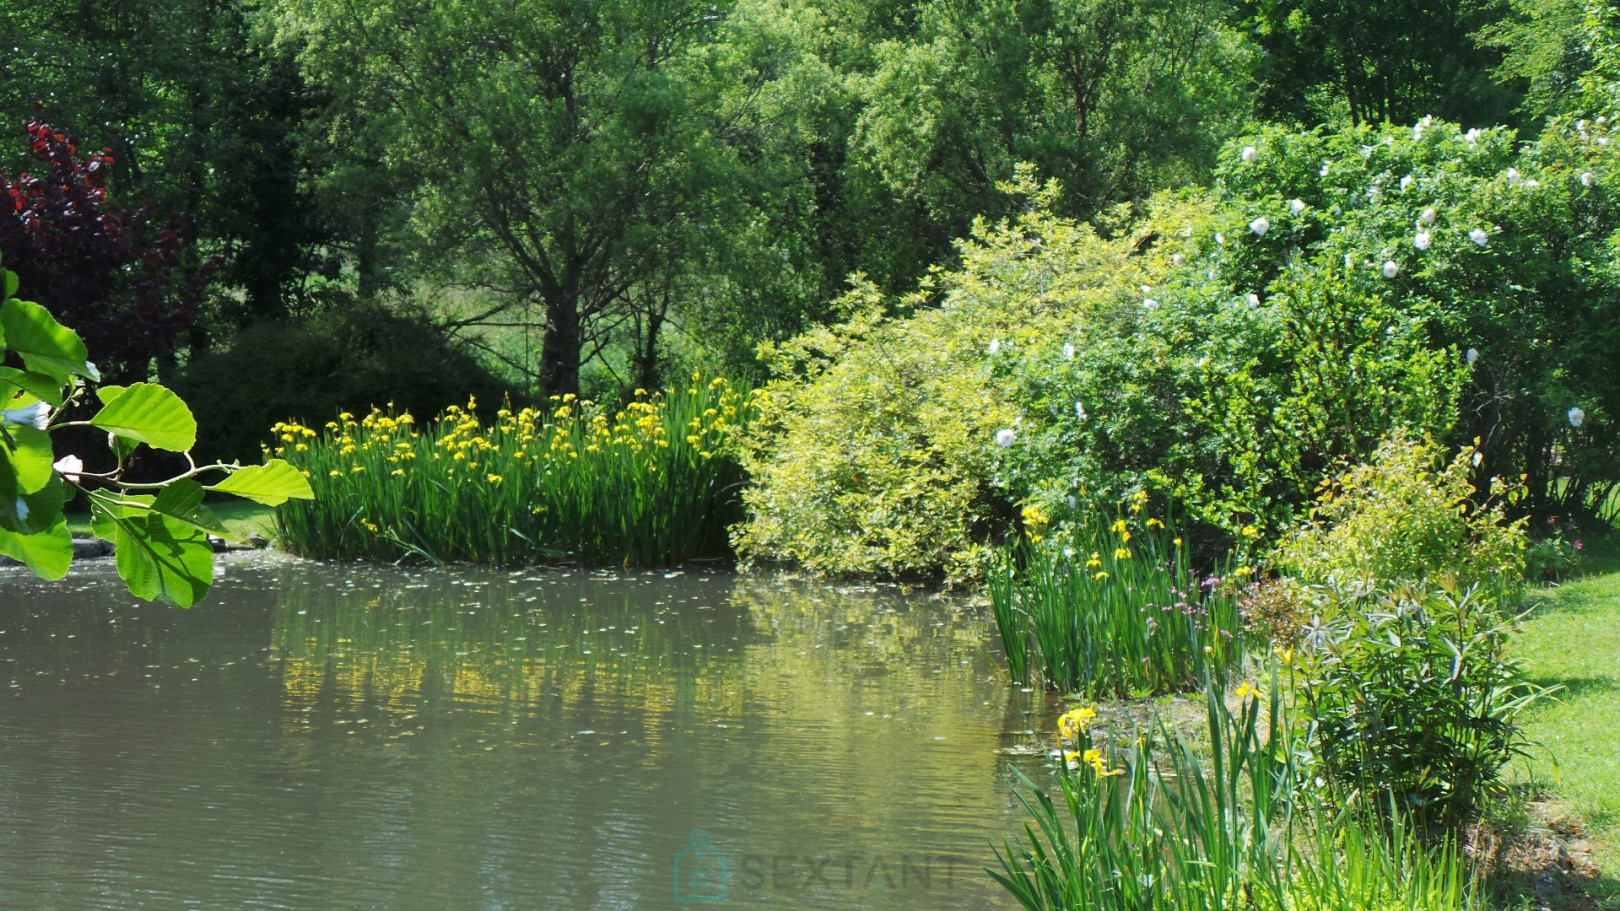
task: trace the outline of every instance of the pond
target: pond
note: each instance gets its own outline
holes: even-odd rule
[[[985,614],[956,600],[722,573],[441,570],[315,564],[264,554],[224,558],[212,597],[189,613],[135,602],[103,564],[52,585],[0,568],[0,906],[39,908],[666,908],[721,897],[735,907],[979,909],[1008,907],[985,871],[1003,834],[1019,829],[1008,749],[1026,743],[1041,701],[1005,683]]]

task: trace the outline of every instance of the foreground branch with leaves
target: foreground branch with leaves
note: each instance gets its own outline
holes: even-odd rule
[[[265,465],[211,464],[198,466],[187,455],[188,471],[161,482],[139,482],[125,477],[130,458],[140,446],[186,454],[196,442],[196,422],[181,397],[159,384],[103,385],[81,338],[38,304],[14,298],[19,282],[14,274],[0,268],[0,487],[0,553],[19,561],[40,577],[53,581],[66,575],[74,555],[63,507],[77,492],[89,500],[94,533],[116,545],[116,569],[134,596],[188,608],[203,597],[212,582],[213,550],[207,536],[234,537],[204,502],[207,492],[230,494],[269,506],[314,496],[304,476],[282,460],[269,460]],[[54,459],[52,432],[66,427],[89,427],[106,432],[114,468],[90,472],[77,454]],[[63,420],[84,406],[96,407],[88,420]]]

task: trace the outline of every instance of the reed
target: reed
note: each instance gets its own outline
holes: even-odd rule
[[[508,565],[563,559],[592,564],[661,565],[728,554],[727,527],[739,518],[742,470],[734,454],[737,435],[757,414],[763,398],[718,378],[707,381],[695,374],[690,384],[664,394],[641,391],[620,410],[568,396],[553,397],[546,409],[501,407],[486,422],[473,399],[423,426],[410,415],[376,409],[358,420],[347,412],[318,430],[293,422],[276,424],[274,453],[303,470],[317,497],[276,514],[282,545],[296,554],[324,559],[421,560]]]
[[[1235,592],[1249,571],[1241,566],[1224,575],[1195,573],[1185,543],[1163,522],[1126,508],[1114,523],[1081,528],[1065,546],[1027,540],[1002,552],[992,565],[987,587],[1012,678],[1023,685],[1036,682],[1091,698],[1128,697],[1195,690],[1205,670],[1235,666],[1243,657],[1243,624]]]
[[[1023,908],[1033,911],[1211,911],[1224,908],[1263,911],[1436,911],[1480,908],[1476,882],[1453,840],[1425,844],[1399,814],[1386,817],[1335,810],[1312,785],[1309,763],[1289,721],[1282,688],[1274,671],[1268,693],[1242,683],[1230,700],[1218,683],[1206,682],[1207,744],[1196,744],[1164,723],[1123,743],[1098,734],[1091,709],[1080,709],[1062,716],[1053,766],[1058,800],[1026,775],[1018,797],[1027,816],[1023,839],[1009,840],[992,875]]]

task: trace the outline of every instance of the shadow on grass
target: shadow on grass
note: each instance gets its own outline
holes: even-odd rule
[[[1552,911],[1589,911],[1615,908],[1614,901],[1620,883],[1601,873],[1594,876],[1580,871],[1568,872],[1550,861],[1542,870],[1503,870],[1488,874],[1482,885],[1487,907],[1494,909],[1548,909]]]
[[[1467,837],[1469,854],[1479,861],[1479,886],[1487,908],[1497,911],[1543,909],[1554,911],[1594,911],[1615,908],[1614,899],[1620,895],[1620,881],[1596,864],[1587,837],[1590,826],[1607,824],[1608,819],[1570,817],[1536,781],[1512,784]]]
[[[1583,540],[1585,546],[1576,573],[1567,581],[1573,581],[1592,576],[1604,575],[1620,571],[1620,529],[1595,535]]]
[[[1549,697],[1556,701],[1569,701],[1589,696],[1610,693],[1620,690],[1620,685],[1610,676],[1557,676],[1532,677],[1529,682],[1534,686],[1545,688],[1559,687],[1557,691]]]
[[[1584,559],[1575,572],[1561,579],[1531,588],[1526,594],[1522,610],[1528,612],[1527,620],[1532,622],[1543,617],[1588,610],[1592,607],[1593,596],[1602,597],[1599,592],[1591,590],[1585,583],[1592,582],[1599,586],[1603,585],[1602,579],[1620,574],[1620,533],[1607,538],[1604,553]],[[1587,590],[1567,592],[1572,586]]]

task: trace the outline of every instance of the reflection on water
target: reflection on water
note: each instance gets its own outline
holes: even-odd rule
[[[231,561],[208,604],[185,613],[131,603],[108,569],[95,568],[56,587],[0,572],[0,907],[684,908],[676,894],[787,908],[989,908],[1007,905],[984,873],[992,843],[1018,826],[1002,747],[1028,727],[1022,696],[1009,692],[994,664],[984,616],[948,601],[717,574],[420,571],[320,565],[257,556]]]

